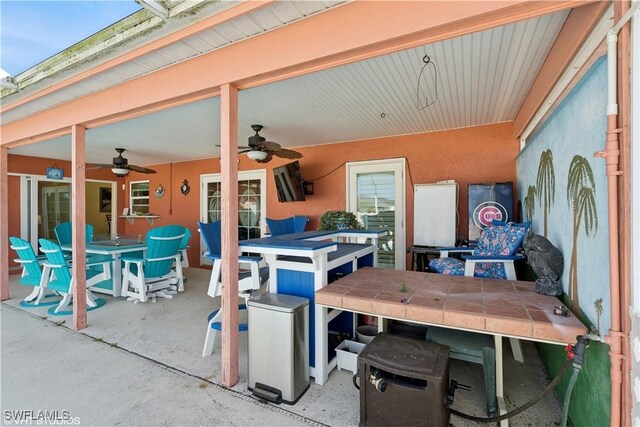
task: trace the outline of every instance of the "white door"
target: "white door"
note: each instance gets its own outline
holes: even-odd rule
[[[265,231],[266,224],[264,220],[266,216],[266,170],[258,170],[254,171],[238,171],[238,212],[239,240],[261,237]],[[201,176],[201,208],[200,221],[206,223],[221,220],[221,174],[208,174]],[[206,253],[206,246],[201,238],[201,254]],[[211,264],[207,258],[202,258],[200,263]]]
[[[347,210],[355,213],[365,228],[384,228],[388,230],[388,236],[379,240],[378,249],[378,267],[404,270],[406,262],[405,233],[405,159],[389,159],[385,160],[347,163]]]
[[[70,221],[71,201],[70,192],[71,194],[70,184],[64,183],[46,183],[48,186],[41,187],[41,211],[42,237],[49,239],[55,239],[54,229],[57,224]]]
[[[71,221],[71,179],[67,177],[60,180],[49,179],[38,175],[22,175],[20,187],[20,236],[30,242],[37,252],[39,245],[38,238],[57,239],[53,230],[58,223]],[[112,218],[116,218],[117,206],[117,182],[104,180],[86,180],[90,182],[105,184],[111,188],[111,207],[110,214]],[[113,227],[111,236],[115,235],[116,227]],[[91,199],[87,196],[87,205]],[[88,186],[86,191],[91,191]],[[104,219],[106,223],[106,212]]]

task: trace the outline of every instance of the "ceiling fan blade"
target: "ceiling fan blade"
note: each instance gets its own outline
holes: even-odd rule
[[[128,165],[128,168],[136,172],[148,174],[155,174],[156,172],[155,170],[138,166],[134,165]]]
[[[242,146],[240,145],[236,147],[239,149],[248,149],[252,147],[247,146]],[[215,146],[219,147],[223,147],[219,144],[215,144]]]
[[[262,160],[256,160],[257,163],[266,163],[272,160],[273,157],[271,153],[267,153],[267,156]]]
[[[273,153],[275,156],[288,159],[298,159],[303,157],[304,156],[300,153],[296,151],[287,149],[281,149],[274,152]]]
[[[113,168],[116,167],[112,164],[105,164],[91,163],[87,163],[86,165],[86,169],[90,169],[107,168]]]
[[[260,148],[264,151],[269,151],[273,152],[277,151],[281,149],[281,145],[277,143],[270,141],[262,141],[264,142],[257,143],[256,146]]]

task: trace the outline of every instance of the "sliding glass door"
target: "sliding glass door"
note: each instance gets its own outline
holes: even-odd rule
[[[61,223],[70,221],[71,203],[71,190],[70,183],[63,183],[44,181],[38,182],[38,191],[40,203],[38,209],[38,238],[56,239],[54,231],[55,226]]]

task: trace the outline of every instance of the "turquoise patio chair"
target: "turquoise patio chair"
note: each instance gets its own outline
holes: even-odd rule
[[[23,307],[33,307],[50,305],[59,303],[55,301],[42,302],[43,298],[51,297],[56,295],[45,295],[45,282],[43,279],[42,270],[40,264],[41,259],[37,257],[30,243],[23,239],[16,237],[10,237],[10,248],[14,250],[19,258],[13,260],[22,266],[22,272],[19,284],[26,286],[30,286],[34,288],[32,292],[19,304]]]
[[[72,244],[72,222],[65,222],[59,224],[54,227],[54,232],[58,241],[59,245],[68,245]],[[86,224],[86,237],[85,239],[87,244],[92,243],[94,230],[93,225],[89,224]]]
[[[71,266],[67,259],[63,254],[61,247],[53,241],[45,239],[39,239],[40,249],[46,256],[46,260],[43,265],[43,277],[44,287],[58,293],[63,297],[57,306],[49,309],[49,314],[54,315],[62,315],[71,314],[71,311],[63,311],[61,310],[70,304],[73,293],[72,288],[73,282],[71,274]],[[110,263],[102,261],[93,263],[89,262],[86,265],[86,292],[87,310],[92,310],[104,305],[105,301],[101,299],[94,299],[90,289],[91,287],[111,278],[111,272]],[[100,269],[93,269],[101,265]]]
[[[280,235],[304,232],[309,219],[309,216],[299,216],[298,215],[283,219],[276,219],[266,218],[266,222],[272,236],[276,236]]]
[[[213,267],[208,290],[208,295],[214,298],[221,296],[221,271],[222,267],[221,250],[221,220],[209,223],[198,222],[198,228],[207,248],[206,257],[212,260]],[[239,305],[239,310],[246,310],[246,304],[252,294],[258,291],[267,283],[269,276],[269,267],[260,267],[261,257],[240,256],[238,260],[239,264],[249,265],[251,270],[239,272],[238,283],[238,289],[239,297],[243,298],[245,302]],[[218,309],[209,314],[204,346],[202,354],[203,357],[212,354],[215,340],[215,332],[220,332],[222,328],[220,319],[222,310]],[[245,332],[248,328],[247,323],[239,323],[239,332]]]
[[[179,250],[181,255],[181,263],[183,268],[189,268],[189,262],[187,253],[187,249],[190,248],[188,244],[191,236],[191,232],[189,228],[185,227],[184,230],[184,236],[180,244]]]
[[[120,259],[124,262],[122,283],[123,289],[123,296],[127,296],[129,301],[133,300],[135,303],[148,301],[150,296],[154,303],[157,297],[172,298],[176,292],[170,288],[177,285],[178,289],[184,288],[179,248],[185,233],[185,227],[178,225],[168,225],[150,230],[146,236],[146,254],[144,258],[130,257],[124,257]]]

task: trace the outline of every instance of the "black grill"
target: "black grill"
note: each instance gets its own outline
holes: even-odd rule
[[[420,340],[382,333],[377,336],[358,357],[358,366],[360,378],[360,426],[448,426],[449,418],[449,410],[447,404],[448,382],[448,363],[449,347]]]

